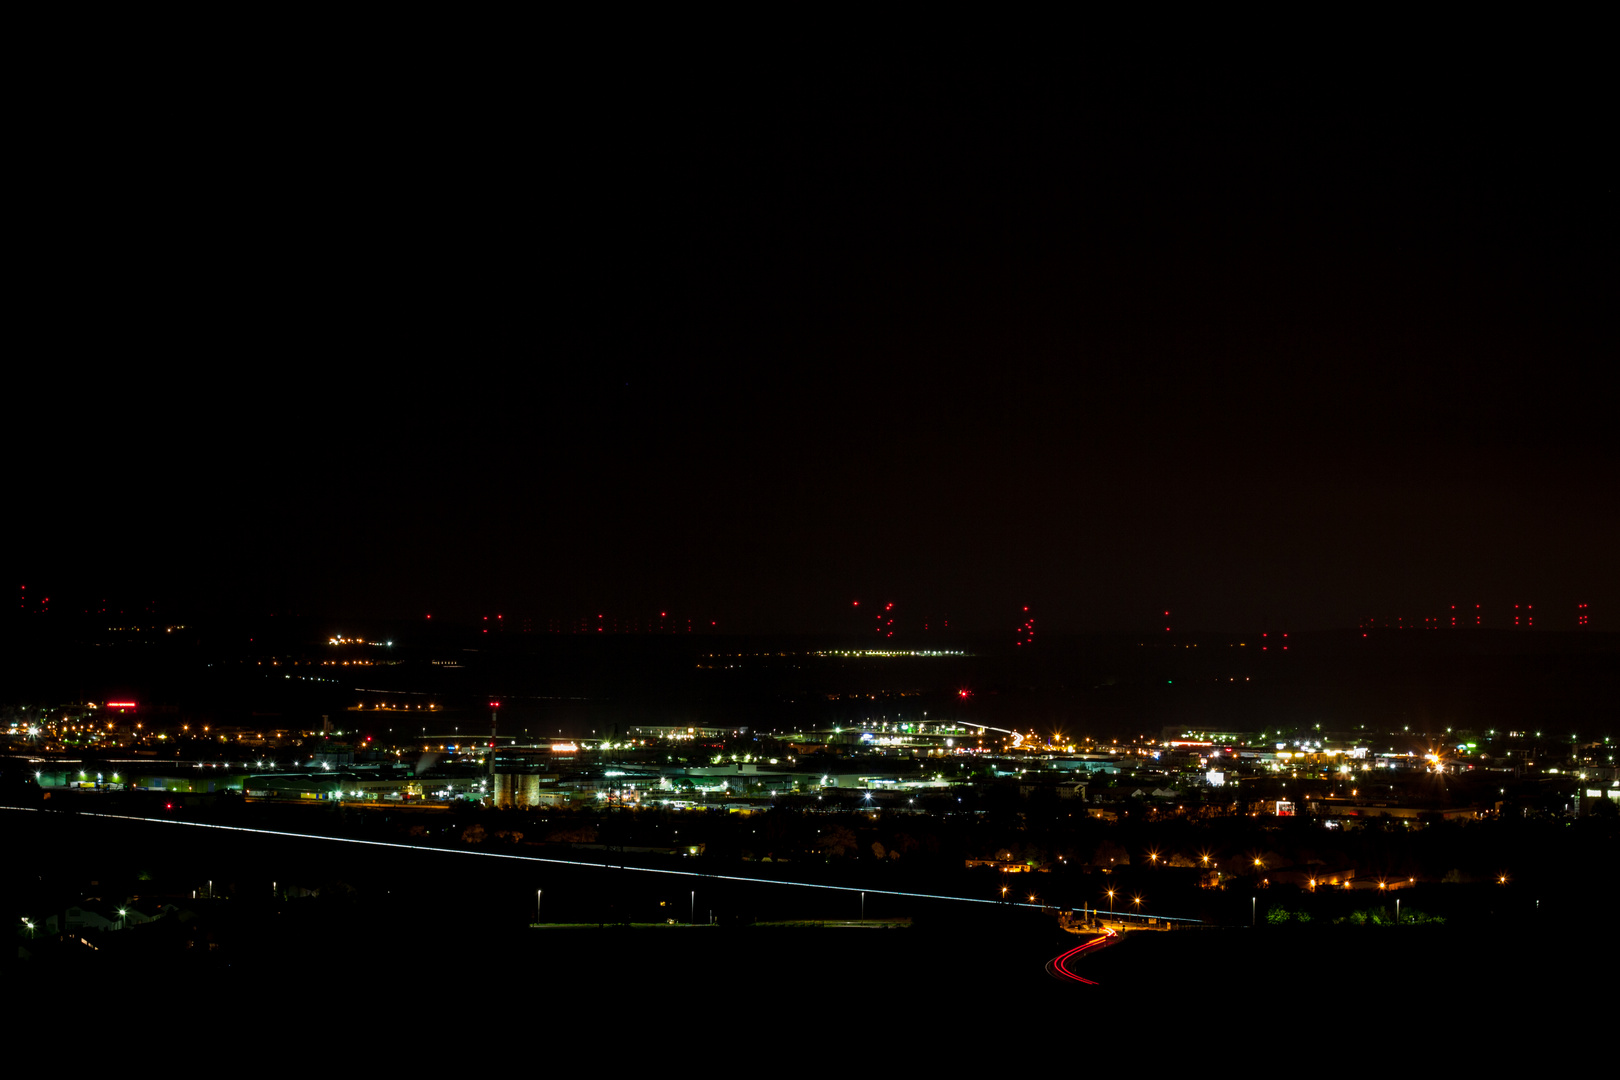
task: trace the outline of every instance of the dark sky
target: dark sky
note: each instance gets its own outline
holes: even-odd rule
[[[31,225],[11,370],[14,579],[69,596],[152,594],[169,604],[356,614],[670,612],[755,631],[847,626],[854,598],[985,630],[1010,629],[1027,603],[1050,630],[1143,629],[1167,606],[1186,629],[1351,626],[1361,617],[1438,614],[1446,604],[1535,602],[1560,627],[1581,600],[1616,611],[1616,472],[1612,114],[1586,83],[1486,68],[1403,76],[1245,78],[1121,64],[1083,74],[970,64],[850,64],[814,72],[473,69],[454,81],[417,67],[354,73],[333,59],[312,74],[146,73],[122,94],[67,95],[33,135]]]

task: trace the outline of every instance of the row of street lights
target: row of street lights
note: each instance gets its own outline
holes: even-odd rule
[[[1114,914],[1114,903],[1117,893],[1116,889],[1106,889],[1105,893],[1109,902],[1109,913]],[[1144,898],[1138,894],[1134,894],[1130,900],[1136,910],[1139,915]],[[1004,885],[1001,889],[1002,899],[1005,901],[1010,887]],[[1032,893],[1029,897],[1029,902],[1033,903],[1037,901],[1037,896]]]

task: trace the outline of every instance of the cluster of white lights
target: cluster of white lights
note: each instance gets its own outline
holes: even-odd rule
[[[963,656],[968,654],[959,650],[889,650],[868,649],[864,650],[838,650],[818,651],[811,654],[820,657],[926,657]]]

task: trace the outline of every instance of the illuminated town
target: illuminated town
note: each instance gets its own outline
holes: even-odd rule
[[[192,662],[227,671],[228,696],[182,704],[155,691],[94,701],[8,707],[2,729],[10,805],[70,821],[147,821],[375,846],[351,871],[373,885],[431,868],[359,868],[401,850],[429,860],[450,853],[534,866],[535,910],[507,898],[482,914],[497,935],[587,932],[587,927],[975,927],[983,905],[1028,919],[1017,933],[1083,937],[1046,958],[1045,977],[1086,986],[1115,946],[1145,932],[1278,926],[1473,926],[1511,907],[1553,905],[1549,883],[1586,895],[1565,859],[1615,826],[1620,794],[1612,734],[1339,722],[1346,710],[1316,710],[1326,721],[1134,730],[1098,712],[1098,702],[1124,689],[1150,714],[1194,707],[1213,715],[1301,712],[1297,652],[1340,672],[1409,662],[1418,641],[1398,631],[1295,635],[1289,658],[1252,658],[1224,676],[1245,639],[1045,642],[1122,677],[1058,694],[1071,719],[1058,727],[1000,723],[1050,694],[1030,682],[1055,669],[1019,644],[929,649],[763,648],[739,638],[730,650],[701,637],[672,646],[663,686],[635,703],[526,689],[567,637],[519,635],[447,662],[446,644],[483,638],[474,626],[427,646],[402,627],[376,639],[312,634],[304,646],[230,657],[198,652]],[[78,947],[159,957],[213,925],[211,949],[242,957],[258,948],[224,914],[253,890],[255,918],[301,923],[336,884],[287,855],[268,885],[260,868],[197,870],[185,854],[149,860],[170,870],[97,871],[99,887],[65,876],[50,892],[18,895],[22,951],[53,965]],[[1513,640],[1533,669],[1547,653],[1605,656],[1612,639],[1587,632]],[[627,677],[639,636],[590,639],[594,662]],[[610,898],[581,888],[576,876],[607,865],[620,877]],[[1477,648],[1501,650],[1504,638],[1463,629]],[[467,679],[511,691],[470,696]]]

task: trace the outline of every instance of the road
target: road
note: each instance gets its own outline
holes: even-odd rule
[[[1091,938],[1078,946],[1052,959],[1045,965],[1047,973],[1055,978],[1069,980],[1090,985],[1097,985],[1096,981],[1085,978],[1070,970],[1067,965],[1070,961],[1089,950],[1104,948],[1118,939],[1117,931],[1105,928],[1101,936]]]

